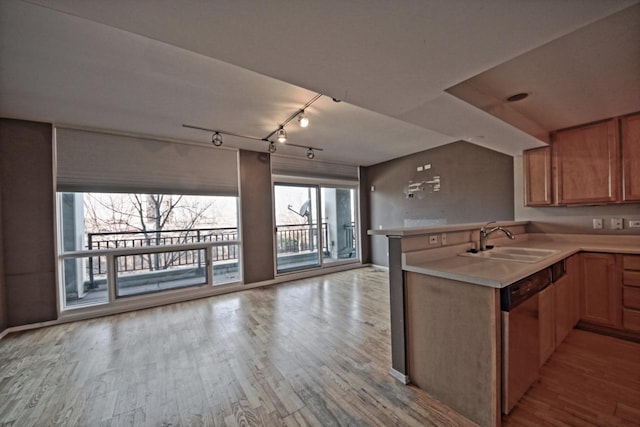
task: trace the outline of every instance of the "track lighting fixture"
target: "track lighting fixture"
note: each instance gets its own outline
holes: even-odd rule
[[[305,113],[305,112],[303,109],[298,115],[298,121],[300,126],[304,128],[306,128],[309,124],[309,119]]]
[[[280,127],[277,132],[276,135],[277,141],[280,143],[284,143],[287,141],[287,137],[286,132],[283,127]]]
[[[268,153],[275,153],[277,148],[275,142],[282,143],[287,142],[287,134],[284,127],[297,117],[297,119],[301,127],[308,127],[309,120],[306,114],[306,110],[323,95],[317,94],[298,110],[292,114],[274,130],[264,137],[259,137],[230,132],[218,129],[212,129],[193,125],[183,124],[182,126],[186,128],[195,129],[203,131],[212,132],[211,143],[217,147],[223,146],[223,135],[228,135],[234,137],[243,138],[268,143]],[[315,151],[324,151],[321,148],[299,145],[292,143],[287,143],[287,146],[305,149],[307,149],[306,156],[309,160],[315,158]],[[334,101],[339,102],[339,100],[334,99]],[[271,140],[275,137],[275,141]]]
[[[219,132],[215,132],[212,136],[212,141],[211,141],[216,147],[220,147],[223,143],[222,136]]]

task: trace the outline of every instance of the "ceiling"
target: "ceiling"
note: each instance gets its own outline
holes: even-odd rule
[[[286,128],[291,143],[322,148],[316,159],[367,166],[462,139],[512,155],[543,143],[549,130],[640,110],[640,35],[640,3],[636,0],[491,0],[458,0],[454,2],[416,0],[364,2],[355,1],[289,2],[170,0],[143,1],[3,0],[0,4],[0,112],[1,116],[206,143],[212,134],[182,127],[187,124],[263,138],[319,92],[324,95],[307,110],[311,123],[308,129],[300,129],[293,120]],[[264,151],[267,143],[225,135],[224,146]],[[517,89],[532,92],[529,99],[505,108],[503,99]],[[277,153],[304,157],[305,151],[279,144]]]

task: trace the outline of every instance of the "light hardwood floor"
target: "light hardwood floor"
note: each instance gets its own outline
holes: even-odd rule
[[[390,364],[388,273],[367,268],[135,312],[13,334],[0,340],[0,426],[78,426],[279,425],[467,426],[470,422],[416,388],[402,385],[388,375]],[[640,391],[640,345],[574,330],[542,369],[542,377],[505,421],[506,426],[568,425],[573,426],[639,425]]]
[[[389,376],[390,356],[388,281],[386,272],[365,268],[285,284],[10,335],[0,341],[0,425],[27,426],[66,425],[92,426],[263,425],[380,425],[471,425],[468,421],[416,388],[402,385]]]
[[[503,419],[503,427],[528,426],[640,426],[640,344],[611,337],[574,329],[557,349],[541,369],[541,378],[521,399],[511,414]]]

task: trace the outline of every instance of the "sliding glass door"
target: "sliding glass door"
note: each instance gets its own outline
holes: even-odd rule
[[[318,220],[318,187],[311,185],[274,184],[276,262],[276,271],[280,273],[310,268],[319,267],[321,262],[320,255],[323,251],[322,242],[327,240],[320,235],[324,232]]]
[[[321,189],[322,235],[324,240],[323,247],[326,248],[323,252],[323,263],[333,263],[348,260],[353,260],[357,258],[357,248],[356,241],[357,235],[356,222],[356,190],[348,188],[323,187]]]

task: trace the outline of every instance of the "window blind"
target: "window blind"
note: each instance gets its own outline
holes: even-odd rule
[[[271,155],[271,162],[272,174],[276,177],[288,177],[317,179],[319,181],[325,180],[342,181],[354,184],[358,183],[359,177],[359,168],[356,166],[344,165],[313,160]]]
[[[119,192],[238,196],[238,154],[236,150],[232,150],[187,143],[182,143],[67,128],[56,128],[57,185],[58,191],[73,192]]]

